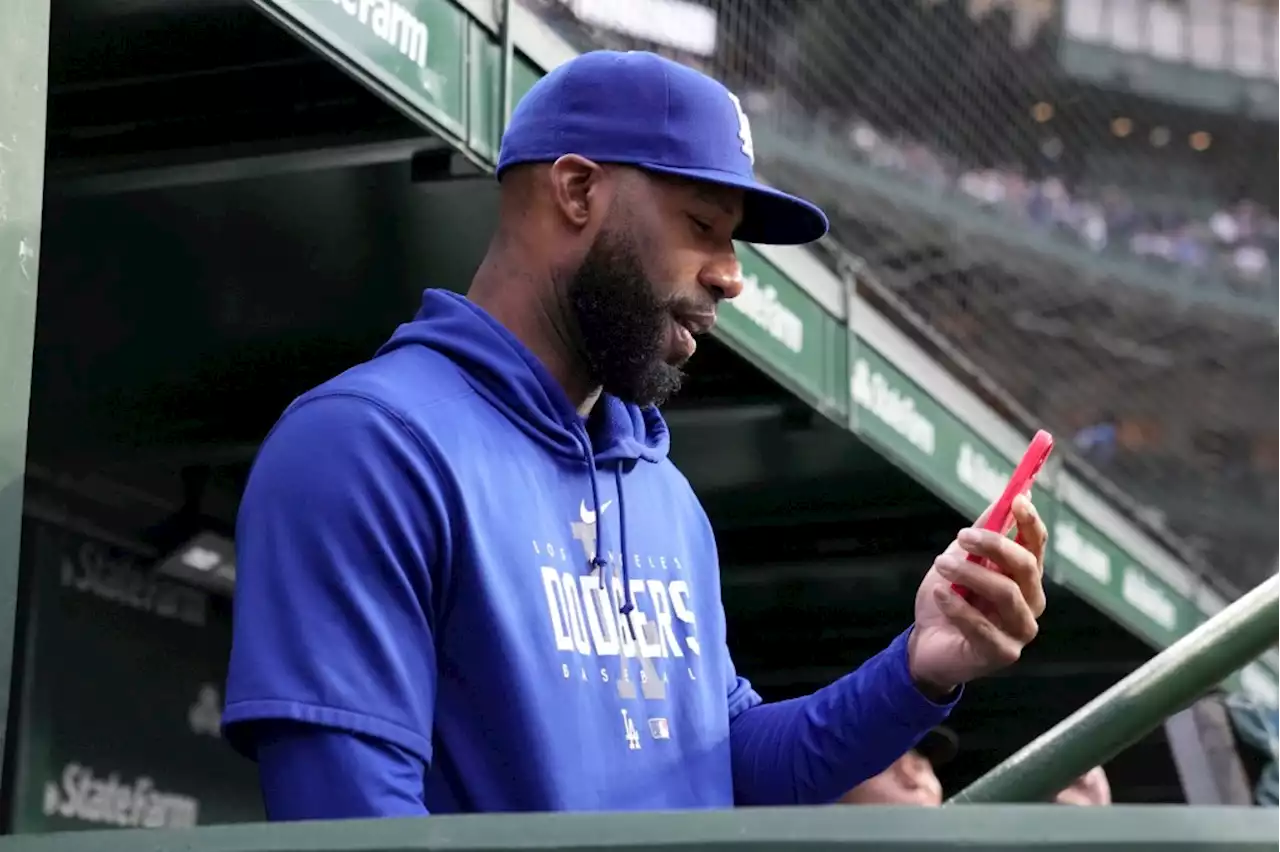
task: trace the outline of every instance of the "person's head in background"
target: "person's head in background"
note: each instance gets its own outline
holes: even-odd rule
[[[916,747],[902,756],[882,772],[850,790],[837,801],[842,804],[940,806],[943,799],[942,787],[936,773],[937,768],[954,758],[958,750],[958,737],[949,729],[941,726],[932,730]],[[1111,805],[1109,781],[1101,766],[1092,769],[1056,795],[1052,801],[1057,804],[1080,806]]]
[[[1098,766],[1088,771],[1069,786],[1057,794],[1053,802],[1059,804],[1081,806],[1111,805],[1111,793],[1108,779],[1102,767]]]
[[[900,757],[884,771],[850,790],[837,801],[843,804],[866,805],[898,805],[939,806],[942,802],[942,788],[935,769],[954,757],[958,747],[958,738],[949,728],[937,727],[928,733],[915,748]]]

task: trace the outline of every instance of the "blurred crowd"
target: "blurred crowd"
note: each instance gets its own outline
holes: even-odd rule
[[[787,123],[807,122],[822,135],[839,139],[850,158],[903,176],[943,193],[954,193],[1020,223],[1049,232],[1098,253],[1118,253],[1142,259],[1157,268],[1221,281],[1242,293],[1269,296],[1276,290],[1280,225],[1274,213],[1252,199],[1218,200],[1177,194],[1161,196],[1157,190],[1108,183],[1076,184],[1049,169],[1033,176],[1018,162],[994,166],[963,162],[934,145],[886,130],[847,112],[842,115],[787,115]],[[577,15],[578,5],[564,0],[521,0],[577,48],[651,49],[710,74],[724,76],[709,58],[652,43],[595,24]],[[774,111],[794,94],[778,90],[771,95],[758,90],[742,92],[745,109],[753,118],[776,119]],[[1052,163],[1062,152],[1062,140],[1047,138],[1032,159]],[[975,40],[989,34],[990,23],[979,16],[971,21]],[[1004,47],[1009,38],[1001,36],[995,43]],[[990,41],[973,42],[991,47]]]
[[[983,206],[1022,223],[1061,235],[1095,252],[1124,251],[1149,261],[1227,277],[1235,287],[1258,292],[1274,282],[1277,268],[1278,224],[1276,216],[1251,199],[1218,204],[1186,201],[1142,199],[1116,185],[1070,186],[1059,176],[1032,178],[1017,163],[994,167],[968,166],[917,141],[883,134],[866,122],[854,119],[845,130],[850,155],[877,168],[889,170],[943,192],[954,191]]]

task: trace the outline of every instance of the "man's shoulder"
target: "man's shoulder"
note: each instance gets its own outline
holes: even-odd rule
[[[400,348],[356,365],[312,390],[316,395],[345,393],[369,397],[393,409],[407,413],[430,409],[444,403],[475,395],[475,391],[462,370],[446,356],[426,347],[416,346]]]
[[[358,364],[302,394],[290,406],[286,414],[310,403],[323,400],[347,399],[400,421],[404,425],[433,432],[436,425],[456,418],[455,405],[475,396],[475,391],[458,367],[446,357],[424,347],[412,347],[397,350]]]
[[[272,481],[294,482],[293,488],[314,488],[314,481],[328,482],[336,477],[347,483],[379,483],[380,488],[393,481],[437,479],[446,472],[456,418],[474,392],[449,360],[420,348],[420,352],[395,351],[357,365],[301,394],[282,412],[263,441],[254,463],[257,484]]]
[[[455,365],[442,356],[419,347],[391,352],[357,365],[299,395],[282,412],[263,441],[258,457],[290,455],[283,445],[307,446],[314,465],[342,465],[341,459],[359,457],[366,465],[385,455],[402,455],[399,464],[429,464],[436,472],[448,466],[460,419],[469,418],[470,402],[479,398]]]

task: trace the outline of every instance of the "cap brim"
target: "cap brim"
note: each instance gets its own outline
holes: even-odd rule
[[[651,171],[683,177],[689,179],[745,190],[743,218],[734,235],[735,239],[751,243],[771,245],[800,245],[816,241],[826,235],[829,229],[829,222],[824,212],[815,204],[731,172],[707,169],[687,169],[640,162],[639,167]]]
[[[938,726],[927,732],[914,749],[931,763],[935,767],[948,763],[957,755],[959,746],[958,737],[952,730],[944,726]]]

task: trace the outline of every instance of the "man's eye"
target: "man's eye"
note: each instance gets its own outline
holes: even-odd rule
[[[689,216],[689,218],[696,230],[700,233],[707,233],[711,232],[712,228],[711,224],[695,216]]]

